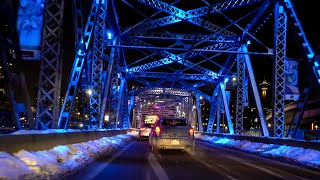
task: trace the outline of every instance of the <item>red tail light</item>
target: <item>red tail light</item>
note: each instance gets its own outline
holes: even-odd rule
[[[156,134],[156,135],[160,135],[160,127],[157,126],[155,130]]]
[[[192,136],[194,135],[194,129],[192,128],[190,129],[189,130],[189,135]]]

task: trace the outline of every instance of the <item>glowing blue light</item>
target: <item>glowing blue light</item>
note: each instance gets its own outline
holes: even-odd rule
[[[126,72],[130,71],[128,70],[130,69],[126,68]]]
[[[249,39],[247,42],[248,45],[252,43],[251,42]]]
[[[108,40],[112,39],[112,35],[109,31],[107,34],[107,38]]]
[[[313,58],[315,54],[313,53],[311,53],[306,56],[309,58]]]
[[[56,129],[55,132],[58,133],[66,133],[66,130],[64,129]]]
[[[319,65],[319,63],[318,62],[314,62],[314,64],[317,68]]]
[[[225,78],[224,81],[224,83],[227,83],[229,79],[227,78]]]
[[[320,76],[320,70],[317,70],[317,72]]]

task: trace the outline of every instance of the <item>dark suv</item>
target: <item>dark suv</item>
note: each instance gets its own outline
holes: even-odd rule
[[[155,122],[153,127],[151,130],[149,137],[149,146],[150,146],[152,150],[165,149],[184,149],[193,151],[195,145],[194,130],[188,120],[183,118],[160,118]]]

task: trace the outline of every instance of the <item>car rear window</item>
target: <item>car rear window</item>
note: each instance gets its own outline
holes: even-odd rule
[[[164,126],[187,126],[187,121],[183,119],[163,119],[162,124]]]
[[[143,124],[142,127],[152,128],[153,126],[153,124]]]

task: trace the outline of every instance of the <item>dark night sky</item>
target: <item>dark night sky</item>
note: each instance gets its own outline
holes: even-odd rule
[[[316,12],[318,11],[317,6],[315,6],[313,1],[307,1],[293,0],[297,14],[308,38],[314,50],[318,51],[318,45],[320,41],[320,35],[318,26],[316,21],[317,21],[318,16]],[[63,23],[64,31],[64,37],[63,41],[62,46],[64,50],[63,69],[62,88],[61,94],[63,97],[65,92],[64,90],[67,85],[69,76],[69,72],[71,68],[73,62],[74,54],[74,45],[73,30],[71,9],[71,1],[67,0],[65,2],[64,25]],[[18,65],[21,69],[27,73],[28,77],[27,81],[30,82],[30,87],[32,96],[36,96],[36,87],[38,80],[39,65],[40,65],[39,61],[20,61]],[[272,61],[261,61],[255,60],[251,63],[255,66],[254,67],[257,83],[260,83],[265,77],[270,83],[272,79],[272,69],[264,67],[272,67]],[[289,42],[287,53],[288,57],[296,55],[296,50],[299,50],[298,46],[293,39],[293,35],[288,34],[289,39],[288,40],[288,44]],[[4,29],[4,21],[1,21],[0,31]]]

